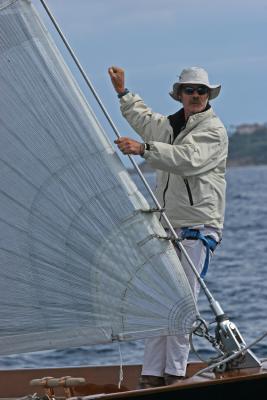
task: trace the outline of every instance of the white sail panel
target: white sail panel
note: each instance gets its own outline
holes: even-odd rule
[[[170,241],[158,237],[167,237],[155,214],[141,212],[149,209],[149,205],[130,178],[102,128],[99,124],[36,12],[28,0],[0,0],[0,237],[0,354],[7,354],[109,342],[115,340],[130,340],[161,334],[168,335],[189,332],[197,312],[191,290],[175,251]]]

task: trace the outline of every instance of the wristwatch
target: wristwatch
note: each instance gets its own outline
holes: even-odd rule
[[[128,93],[129,93],[129,91],[126,87],[123,92],[122,92],[117,95],[119,99]]]
[[[148,143],[144,143],[144,150],[147,151],[145,150],[149,151],[150,149],[150,144]]]
[[[143,146],[143,150],[142,154],[139,155],[142,157],[144,156],[144,152],[147,151],[151,150],[150,149],[150,144],[148,143],[144,143]]]

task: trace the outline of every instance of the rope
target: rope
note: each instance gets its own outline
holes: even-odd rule
[[[207,364],[213,363],[217,360],[220,360],[221,358],[224,354],[220,349],[217,342],[216,338],[209,334],[209,329],[207,324],[205,320],[200,317],[198,318],[197,318],[190,332],[189,337],[190,347],[197,357],[203,362]],[[218,353],[220,353],[221,354],[216,357],[212,357],[208,359],[207,360],[201,357],[198,352],[195,348],[193,342],[193,334],[200,337],[204,337],[207,341],[209,341],[213,347],[214,348],[215,348]],[[198,327],[197,325],[198,322]]]
[[[120,341],[118,341],[119,352],[120,360],[120,367],[119,376],[118,389],[122,388],[121,387],[121,384],[124,378],[123,373],[123,365],[122,354],[121,350]]]
[[[193,332],[191,332],[189,336],[189,338],[190,346],[195,355],[199,358],[198,359],[204,363],[209,364],[214,361],[221,358],[221,356],[216,357],[207,359],[207,360],[201,357],[198,352],[195,348],[193,344],[193,342],[192,338]]]

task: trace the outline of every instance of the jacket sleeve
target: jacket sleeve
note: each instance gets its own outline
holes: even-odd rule
[[[133,129],[143,138],[145,142],[151,141],[164,142],[169,142],[170,136],[172,133],[171,127],[167,117],[162,115],[158,113],[153,112],[143,101],[140,96],[130,93],[128,93],[120,99],[121,109],[122,114],[126,119]]]
[[[211,130],[207,130],[192,132],[188,135],[183,143],[176,145],[172,145],[155,141],[150,143],[150,150],[145,152],[144,157],[150,164],[150,165],[156,169],[162,170],[183,176],[190,176],[202,174],[216,167],[227,156],[228,142],[227,134],[224,127],[218,127]]]

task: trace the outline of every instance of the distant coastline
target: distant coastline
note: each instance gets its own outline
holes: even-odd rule
[[[244,124],[237,126],[229,138],[229,145],[228,166],[262,165],[263,164],[267,164],[267,123],[263,124]]]
[[[229,151],[227,163],[227,167],[245,166],[252,165],[263,165],[267,164],[267,123],[263,124],[254,123],[256,124],[244,124],[233,127],[229,135]],[[152,173],[155,171],[146,161],[139,163],[139,167],[143,173]],[[135,173],[135,170],[131,168],[128,172]]]

